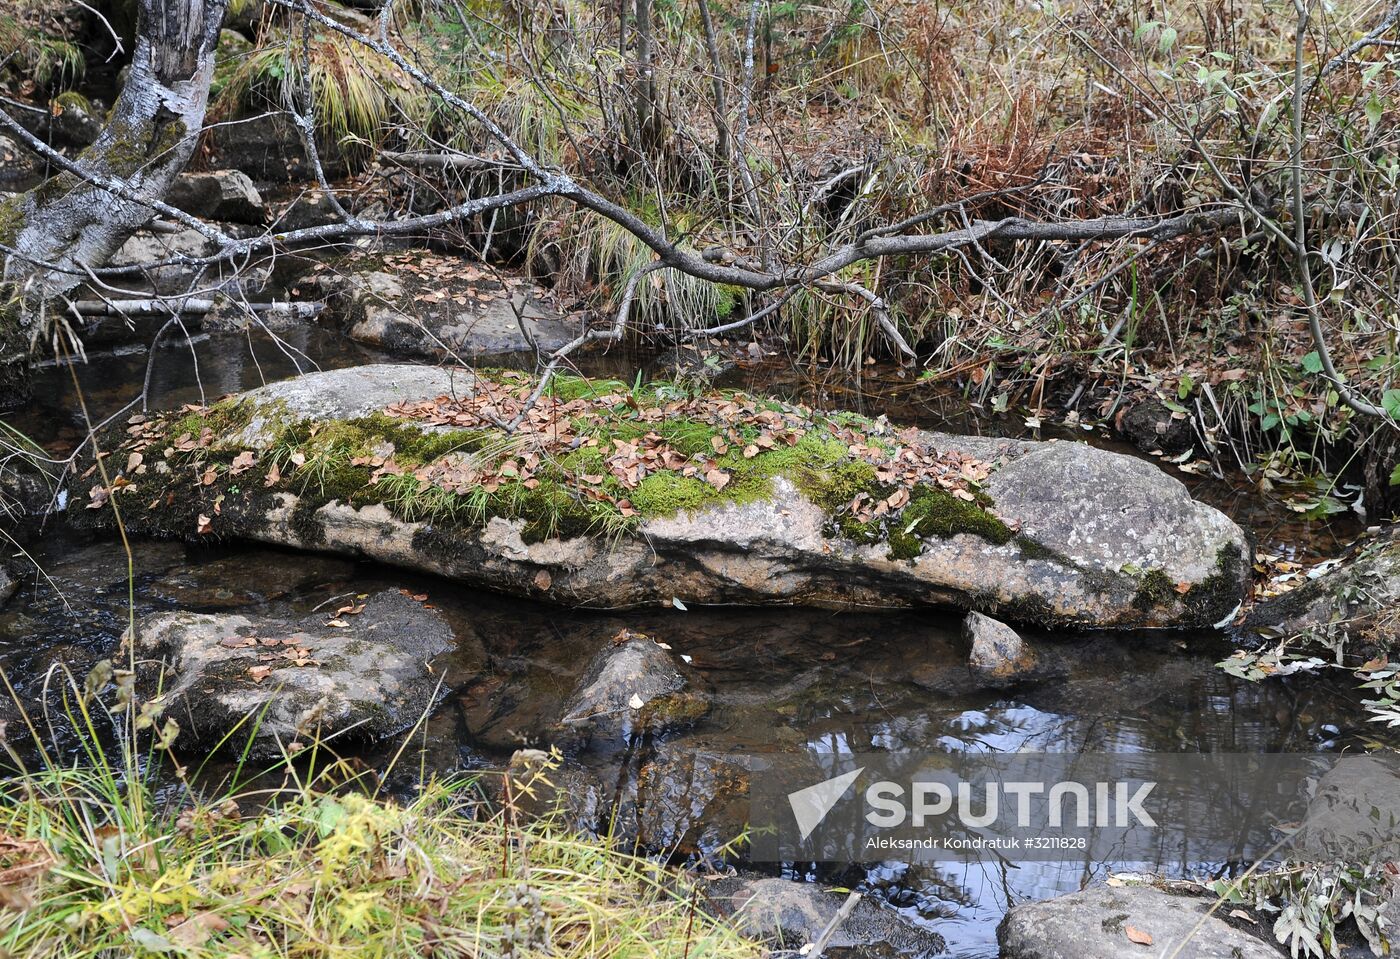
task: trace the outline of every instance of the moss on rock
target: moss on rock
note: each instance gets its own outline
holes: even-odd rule
[[[848,449],[851,428],[875,426],[852,413],[837,420],[813,414],[804,427],[776,438],[762,424],[761,416],[788,410],[780,404],[743,398],[756,417],[732,422],[680,415],[670,418],[638,415],[677,398],[665,384],[634,388],[561,376],[551,388],[557,397],[618,397],[568,427],[576,436],[571,446],[537,457],[525,476],[498,470],[506,461],[517,461],[533,447],[488,428],[440,430],[406,417],[379,412],[343,421],[295,418],[279,405],[236,398],[167,415],[148,425],[138,440],[149,461],[160,450],[162,472],[126,477],[152,510],[181,509],[206,515],[217,504],[216,532],[236,532],[236,516],[273,508],[276,496],[290,492],[297,500],[287,520],[301,543],[318,546],[326,538],[317,511],[335,500],[355,508],[377,504],[404,521],[432,524],[442,529],[483,527],[493,516],[521,521],[524,541],[627,533],[646,520],[772,497],[774,480],[782,476],[828,515],[827,533],[863,544],[888,543],[891,558],[910,559],[922,552],[924,538],[970,534],[1000,545],[1014,538],[1008,526],[990,512],[991,500],[977,492],[970,501],[935,485],[915,484],[903,509],[875,518],[851,505],[864,493],[873,501],[887,498],[898,487],[881,481],[876,467]],[[619,444],[639,444],[660,442],[683,458],[687,468],[653,468],[632,486],[624,483],[609,466]],[[511,389],[526,385],[519,373],[489,374]],[[692,467],[696,461],[722,473],[724,482],[711,481]],[[266,438],[257,450],[244,450],[242,438],[251,431]],[[872,436],[867,445],[890,452],[896,447]]]

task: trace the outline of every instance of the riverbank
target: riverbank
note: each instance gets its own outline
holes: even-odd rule
[[[730,923],[712,918],[693,881],[602,838],[580,836],[552,820],[520,817],[508,797],[532,792],[550,772],[549,762],[492,790],[508,799],[504,805],[487,806],[479,778],[424,782],[411,799],[378,795],[375,776],[352,773],[352,764],[323,759],[312,776],[306,763],[284,767],[281,785],[206,792],[189,786],[179,767],[170,768],[159,749],[171,730],[162,719],[152,729],[155,749],[108,757],[93,739],[84,739],[85,764],[49,763],[32,772],[0,781],[0,954],[18,959],[72,959],[110,955],[381,957],[549,955],[563,957],[634,956],[758,957],[764,950]],[[151,714],[133,706],[117,723],[128,731]],[[103,706],[89,700],[79,709],[96,723]]]

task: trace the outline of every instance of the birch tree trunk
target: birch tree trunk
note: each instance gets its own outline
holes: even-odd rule
[[[27,363],[40,303],[78,287],[83,279],[82,266],[99,267],[153,214],[146,202],[160,200],[189,161],[202,128],[214,66],[214,53],[227,0],[137,0],[137,31],[129,77],[100,136],[77,159],[77,165],[97,179],[120,180],[128,186],[132,198],[120,197],[79,175],[65,171],[26,193],[0,204],[0,242],[19,253],[6,257],[0,284],[0,408],[23,398]]]

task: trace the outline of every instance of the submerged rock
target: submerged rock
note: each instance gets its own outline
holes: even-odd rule
[[[956,606],[1025,621],[1106,627],[1209,626],[1232,616],[1245,593],[1250,557],[1243,531],[1151,464],[1076,443],[1001,440],[900,430],[846,413],[836,417],[739,394],[675,400],[674,394],[563,382],[539,414],[565,417],[507,441],[473,411],[509,407],[532,388],[523,376],[406,366],[375,365],[307,375],[257,389],[205,412],[171,414],[114,439],[121,463],[137,450],[143,457],[120,491],[129,528],[160,535],[234,537],[371,558],[522,596],[581,606],[620,607],[678,602],[836,606]],[[110,524],[110,509],[69,508],[75,522]],[[910,485],[905,471],[928,477]]]
[[[373,270],[319,278],[319,284],[330,306],[322,321],[340,324],[352,339],[398,355],[433,358],[451,357],[468,362],[478,356],[539,350],[550,353],[579,335],[581,328],[577,322],[570,322],[551,309],[544,291],[526,280],[511,275],[500,279],[464,262],[446,273],[430,269],[424,277],[410,270]]]
[[[840,910],[848,895],[827,890],[818,885],[775,878],[741,876],[713,881],[707,886],[706,897],[717,917],[734,919],[746,934],[769,941],[784,949],[796,950],[815,941]],[[876,904],[867,897],[861,899],[834,932],[823,955],[853,959],[900,959],[940,955],[946,952],[946,943],[940,935],[910,922],[903,914]]]
[[[168,203],[192,215],[216,220],[248,224],[261,224],[267,220],[268,211],[261,196],[247,175],[239,170],[221,170],[208,172],[182,174],[172,186],[166,197]]]
[[[1319,778],[1302,825],[1291,843],[1291,849],[1300,851],[1299,857],[1309,861],[1345,861],[1363,863],[1391,861],[1400,858],[1400,830],[1397,826],[1397,812],[1400,808],[1400,761],[1392,754],[1362,755],[1341,756],[1336,765]]]
[[[1037,655],[1014,629],[993,618],[977,612],[969,612],[963,622],[963,636],[971,645],[969,664],[976,678],[985,685],[996,686],[1008,685],[1034,674],[1037,666]]]
[[[1359,546],[1335,568],[1289,592],[1257,604],[1246,619],[1245,627],[1277,637],[1298,637],[1339,648],[1347,645],[1349,654],[1369,656],[1371,651],[1394,648],[1400,632],[1400,541],[1393,532]]]
[[[26,543],[37,536],[46,518],[54,507],[57,500],[55,495],[56,479],[36,469],[23,456],[13,456],[4,462],[0,462],[0,532],[0,546],[9,548]]]
[[[617,814],[612,818],[613,828],[623,839],[658,853],[692,855],[713,853],[740,837],[749,818],[749,777],[748,768],[722,750],[680,740],[659,744],[639,767],[634,789],[621,799]]]
[[[1280,952],[1268,943],[1228,924],[1220,915],[1206,916],[1214,900],[1175,894],[1147,886],[1093,887],[1066,896],[1012,907],[998,930],[1002,959],[1117,959],[1138,953],[1145,957],[1178,955],[1182,959],[1278,959]],[[1150,937],[1150,945],[1129,939],[1129,928],[1140,934],[1136,938]]]
[[[42,179],[42,165],[36,156],[7,136],[0,135],[0,191],[25,191]]]
[[[294,569],[278,568],[276,576],[270,576],[266,562],[240,554],[180,566],[151,583],[146,589],[150,597],[183,609],[204,610],[231,609],[282,598],[309,587],[350,579],[354,572],[354,564],[328,557],[301,557]]]
[[[410,728],[431,706],[452,679],[442,658],[456,648],[453,633],[441,614],[393,590],[370,596],[358,612],[324,613],[297,620],[229,614],[166,612],[145,617],[136,626],[138,656],[161,664],[143,670],[142,682],[149,694],[159,687],[167,711],[181,726],[179,745],[217,744],[231,733],[230,744],[239,749],[252,735],[252,753],[260,757],[275,756],[294,743],[309,744],[313,738],[378,740]]]
[[[1168,455],[1180,454],[1191,448],[1195,441],[1195,434],[1190,420],[1186,415],[1172,410],[1159,400],[1147,399],[1128,408],[1118,419],[1118,429],[1138,448],[1148,452],[1161,452]]]
[[[664,731],[693,723],[707,713],[710,704],[696,672],[647,635],[624,630],[593,657],[570,698],[564,703],[558,724],[570,735],[579,735],[584,740],[615,746],[643,733]]]

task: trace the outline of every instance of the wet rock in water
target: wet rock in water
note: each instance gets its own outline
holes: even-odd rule
[[[971,645],[969,664],[978,682],[994,687],[1007,685],[1034,675],[1037,665],[1037,654],[1014,629],[993,618],[977,612],[969,612],[963,622],[963,636]]]
[[[712,853],[737,839],[743,832],[748,819],[749,771],[724,753],[682,739],[660,744],[638,770],[634,793],[623,798],[613,822],[623,838],[649,851],[686,854]]]
[[[1214,899],[1170,893],[1150,886],[1092,887],[1072,894],[1012,907],[997,931],[1003,959],[1119,959],[1131,955],[1156,956],[1179,955],[1181,959],[1279,959],[1280,952],[1269,943],[1228,924],[1220,915],[1205,917]],[[1136,943],[1129,938],[1129,930],[1152,937],[1150,944]]]
[[[241,554],[179,567],[152,583],[146,590],[151,597],[181,608],[198,610],[230,609],[283,598],[306,588],[349,579],[355,567],[345,560],[318,556],[289,557],[281,556],[262,557]]]
[[[742,876],[711,881],[706,890],[706,899],[718,918],[734,918],[745,933],[794,951],[814,942],[837,914],[848,894],[829,891],[818,885],[775,878]],[[879,905],[864,896],[842,922],[828,942],[824,955],[838,959],[907,959],[945,954],[947,946],[941,935],[915,924],[898,912]]]
[[[1195,442],[1195,435],[1190,419],[1185,415],[1172,410],[1159,400],[1146,399],[1128,408],[1121,416],[1118,423],[1118,430],[1140,449],[1147,452],[1161,452],[1168,455],[1180,454],[1191,448]]]
[[[352,339],[398,355],[439,359],[451,357],[470,362],[474,357],[539,350],[550,353],[579,335],[581,328],[551,308],[547,292],[524,278],[509,275],[499,276],[462,260],[433,271],[422,277],[411,269],[389,270],[373,269],[340,275],[324,275],[316,281],[329,305],[321,320],[342,327]]]
[[[522,815],[530,817],[555,817],[566,829],[584,833],[599,831],[610,821],[611,797],[599,778],[590,771],[571,763],[555,764],[547,752],[536,749],[520,749],[513,753],[506,767],[506,777],[509,781],[509,800]],[[485,783],[489,793],[498,803],[507,800],[505,781],[492,778]]]
[[[487,465],[490,470],[537,470],[515,499],[497,494],[487,515],[439,510],[482,481],[462,479],[482,462],[459,451],[493,449],[491,427],[451,430],[477,421],[439,414],[436,402],[489,404],[529,391],[529,379],[419,366],[374,365],[306,375],[246,393],[213,410],[208,441],[178,436],[190,414],[172,415],[111,443],[123,463],[137,446],[151,454],[118,494],[150,508],[123,512],[136,530],[164,535],[238,537],[391,563],[526,597],[580,606],[622,607],[673,602],[886,607],[938,605],[980,610],[1013,621],[1123,628],[1210,626],[1234,616],[1246,591],[1251,557],[1243,532],[1218,510],[1193,500],[1182,484],[1150,463],[1071,442],[1031,442],[897,430],[877,420],[861,421],[865,437],[956,462],[984,477],[966,500],[929,483],[914,489],[919,512],[883,522],[856,520],[851,505],[884,497],[877,467],[852,453],[845,429],[808,411],[745,399],[748,418],[789,416],[805,425],[762,447],[730,449],[720,469],[713,437],[702,432],[693,454],[635,452],[637,465],[616,468],[638,485],[598,499],[599,487],[618,480],[607,458],[619,449],[610,437],[677,428],[679,399],[627,399],[616,391],[581,400],[599,428],[596,482],[585,478],[592,471],[551,472],[551,462]],[[285,458],[274,474],[266,450],[275,443],[295,443],[304,465],[338,437],[345,443],[332,468],[305,472]],[[422,465],[459,477],[450,488],[390,475]],[[82,525],[109,525],[111,512],[74,505],[69,518]],[[589,452],[581,446],[561,449],[550,457]],[[507,475],[491,480],[516,490]]]
[[[339,222],[341,218],[331,198],[321,191],[309,191],[296,198],[275,220],[274,227],[281,232],[289,232]]]
[[[20,192],[29,189],[42,179],[42,168],[37,158],[30,152],[8,137],[0,135],[0,191]]]
[[[1400,538],[1391,532],[1359,545],[1333,569],[1288,592],[1257,604],[1246,618],[1245,627],[1275,637],[1303,636],[1329,646],[1347,644],[1347,654],[1363,659],[1396,646],[1400,631]]]
[[[7,461],[0,463],[0,527],[6,532],[0,541],[4,546],[27,543],[37,535],[55,503],[54,489],[56,481],[32,467],[21,457],[9,457]]]
[[[567,737],[578,736],[582,742],[602,746],[624,745],[628,739],[650,732],[659,732],[688,725],[705,716],[710,704],[699,675],[651,637],[625,629],[591,659],[575,689],[561,709],[559,724]]]
[[[137,623],[138,656],[165,664],[166,676],[154,665],[142,670],[143,694],[150,695],[159,680],[167,714],[181,725],[178,745],[215,744],[237,727],[230,744],[237,749],[252,735],[254,756],[279,756],[279,745],[308,744],[313,737],[383,740],[412,726],[454,679],[447,655],[455,649],[453,632],[441,614],[395,591],[384,591],[367,599],[358,613],[321,613],[298,620],[226,614],[166,612],[149,615]]]
[[[1366,515],[1374,522],[1383,522],[1400,518],[1400,483],[1393,483],[1390,477],[1400,475],[1400,431],[1392,429],[1383,429],[1377,431],[1360,449]]]
[[[237,170],[220,170],[208,172],[182,174],[172,186],[166,197],[168,203],[194,216],[215,220],[248,224],[261,224],[266,221],[268,213],[266,205],[253,183],[245,173]]]
[[[19,584],[18,580],[6,564],[0,562],[0,607],[10,600],[18,590]]]

